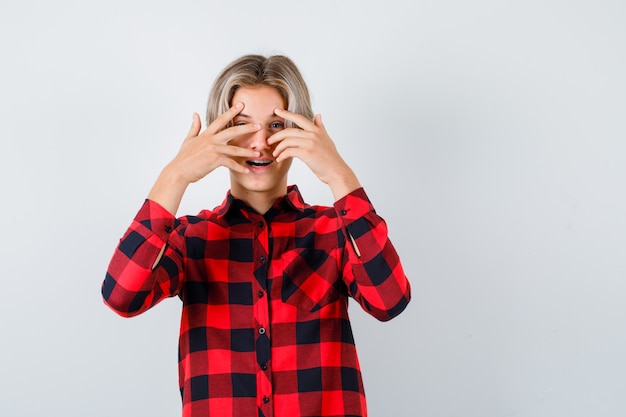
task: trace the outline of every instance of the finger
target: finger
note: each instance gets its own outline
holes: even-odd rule
[[[297,138],[290,138],[280,142],[276,147],[272,153],[273,156],[277,158],[284,152],[288,149],[304,149],[310,146],[310,142],[305,139]]]
[[[240,136],[253,133],[259,130],[262,127],[258,124],[254,124],[248,123],[242,125],[230,127],[221,131],[214,136],[214,143],[226,144],[232,140]]]
[[[302,159],[301,155],[302,151],[300,148],[292,147],[288,147],[283,150],[275,155],[275,160],[278,164],[284,160],[295,157],[301,159],[302,161]]]
[[[190,138],[198,136],[199,132],[200,132],[201,124],[200,119],[198,113],[194,112],[192,116],[192,124],[188,133],[185,139],[186,140],[190,139]]]
[[[276,115],[294,123],[301,128],[307,130],[311,130],[315,125],[311,121],[301,114],[293,113],[289,111],[278,108],[277,107],[274,111]]]
[[[222,161],[221,165],[233,171],[239,172],[245,174],[250,172],[249,168],[243,165],[238,163],[234,160],[227,157],[224,157]]]
[[[217,133],[223,129],[234,117],[242,111],[244,107],[244,103],[238,103],[233,106],[220,115],[207,127],[207,131],[211,134]]]
[[[312,133],[301,129],[293,128],[288,128],[280,131],[274,134],[267,139],[268,144],[272,145],[281,141],[283,141],[288,138],[298,138],[307,139],[305,138],[311,139]]]
[[[216,149],[221,154],[230,156],[235,157],[258,157],[262,154],[260,152],[252,149],[231,145],[219,145]]]
[[[314,120],[313,122],[315,126],[323,132],[324,132],[325,135],[328,135],[327,131],[324,124],[322,120],[322,116],[321,114],[317,114],[314,118]]]
[[[321,114],[317,114],[314,118],[314,125],[325,130],[324,124],[323,124],[322,120],[322,116]]]

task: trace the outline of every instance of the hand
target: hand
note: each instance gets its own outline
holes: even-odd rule
[[[334,195],[337,200],[360,186],[358,180],[350,168],[339,154],[334,143],[328,134],[322,121],[321,115],[317,114],[312,122],[302,115],[279,109],[275,109],[275,114],[295,124],[301,128],[290,128],[284,129],[268,138],[268,146],[276,145],[273,154],[277,162],[291,157],[295,157],[303,161],[321,181],[329,185]]]
[[[199,115],[194,113],[191,127],[177,155],[168,165],[167,169],[177,173],[184,182],[191,183],[200,180],[219,166],[223,166],[237,172],[248,173],[249,169],[245,166],[235,161],[232,157],[246,157],[251,158],[260,156],[259,152],[246,148],[230,145],[230,141],[240,136],[252,133],[260,129],[260,125],[247,124],[223,129],[243,108],[243,104],[239,103],[222,114],[206,128],[204,132],[199,134],[201,126]]]
[[[218,117],[207,128],[203,133],[199,134],[201,127],[199,115],[194,113],[191,127],[178,153],[170,163],[164,168],[149,194],[148,198],[158,203],[172,214],[176,214],[184,193],[188,185],[201,179],[221,165],[237,172],[248,173],[250,169],[235,161],[232,157],[253,158],[260,156],[258,151],[228,144],[234,138],[254,132],[260,129],[260,125],[248,124],[223,129],[244,107],[243,103],[238,103]]]

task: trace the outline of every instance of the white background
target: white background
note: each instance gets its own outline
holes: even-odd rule
[[[379,323],[352,304],[351,311],[372,416],[483,417],[626,416],[626,306],[626,237],[624,180],[626,176],[626,4],[621,0],[529,0],[315,1],[1,1],[0,6],[0,179],[2,183],[0,415],[5,416],[179,416],[176,351],[180,302],[170,299],[140,317],[122,320],[103,305],[99,289],[114,248],[164,164],[173,156],[189,127],[192,112],[204,113],[209,86],[219,71],[234,58],[247,53],[285,53],[299,65],[313,93],[315,111],[323,114],[326,126],[384,218],[413,287],[413,300],[405,312],[390,323]],[[179,213],[192,214],[220,203],[228,186],[227,173],[222,169],[189,189]],[[295,164],[291,178],[310,203],[332,203],[330,191],[300,164]]]

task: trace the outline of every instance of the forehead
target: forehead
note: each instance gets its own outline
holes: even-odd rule
[[[244,109],[241,113],[248,114],[258,112],[267,113],[269,109],[269,113],[273,114],[274,108],[278,107],[285,108],[286,103],[277,89],[269,86],[261,85],[262,86],[246,87],[241,87],[236,90],[233,96],[232,103],[234,104],[240,102],[244,102]]]

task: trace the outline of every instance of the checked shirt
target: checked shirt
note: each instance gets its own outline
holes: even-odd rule
[[[124,317],[139,315],[167,297],[179,296],[183,303],[179,343],[179,379],[184,417],[363,417],[367,415],[362,379],[348,314],[348,297],[355,299],[365,311],[383,322],[403,312],[410,299],[410,287],[396,252],[388,238],[386,224],[375,212],[363,189],[357,189],[330,207],[306,205],[296,186],[290,186],[287,195],[279,199],[263,216],[229,194],[220,207],[177,219],[154,201],[146,200],[114,252],[102,288],[105,304]],[[163,247],[164,255],[153,269]]]

